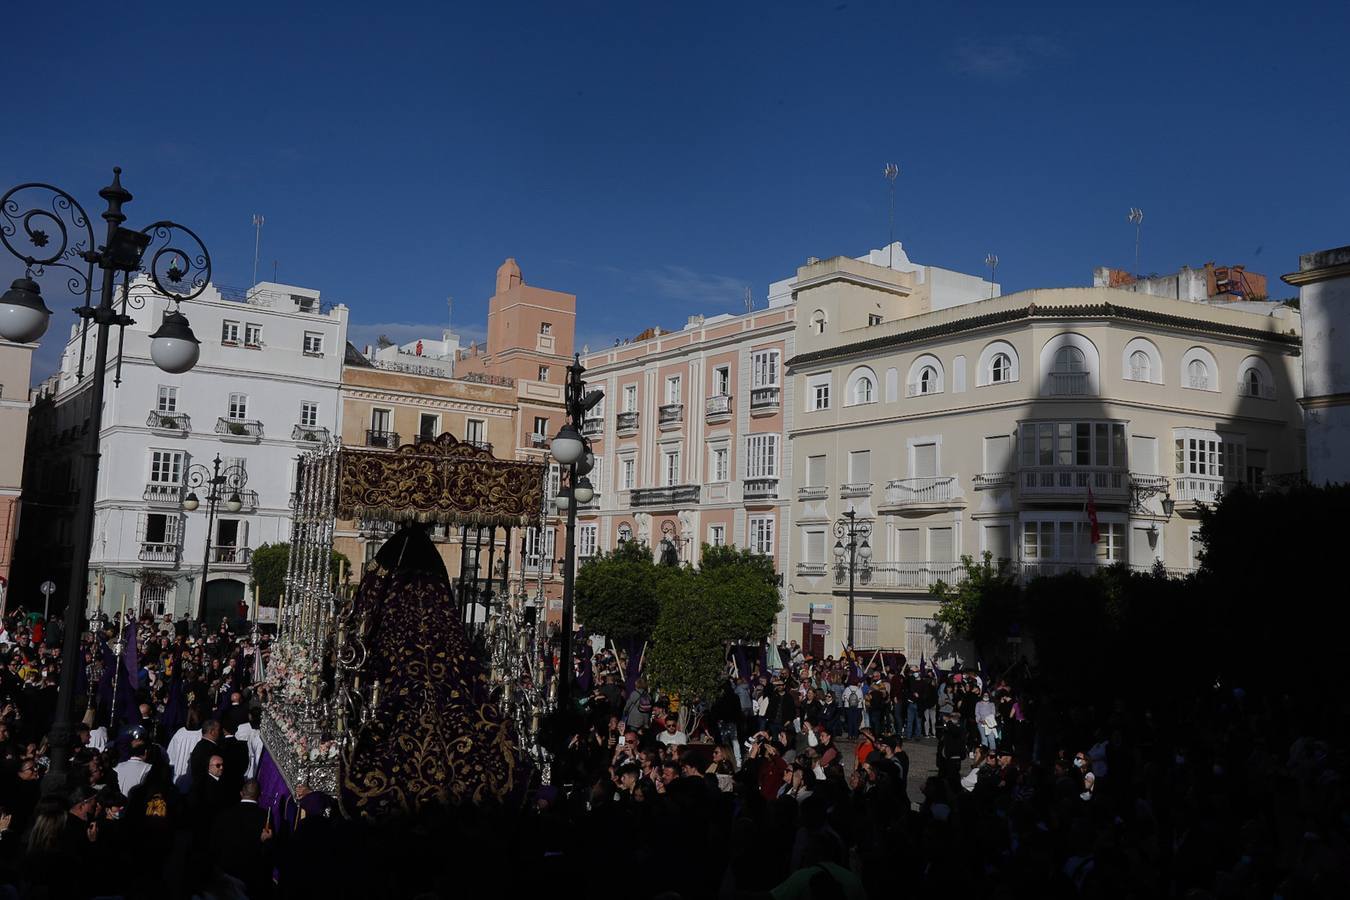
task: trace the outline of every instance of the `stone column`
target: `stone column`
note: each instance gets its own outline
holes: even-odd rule
[[[1283,276],[1284,281],[1299,288],[1303,330],[1303,396],[1298,400],[1305,412],[1307,452],[1307,477],[1313,484],[1350,483],[1350,246],[1301,255],[1298,272]]]

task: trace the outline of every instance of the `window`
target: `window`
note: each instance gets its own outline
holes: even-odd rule
[[[882,323],[882,316],[878,314],[869,314],[867,323],[869,327],[878,325]]]
[[[632,490],[635,486],[635,460],[630,457],[621,460],[621,479],[620,488],[623,490]]]
[[[545,365],[539,365],[537,373],[537,380],[541,382],[547,382],[549,379],[549,367]]]
[[[1249,486],[1260,487],[1264,485],[1267,466],[1267,451],[1253,448],[1247,451],[1247,460],[1245,481]]]
[[[176,414],[178,388],[174,386],[161,385],[158,387],[157,408],[158,412],[164,414]]]
[[[465,440],[470,443],[481,446],[486,444],[486,424],[485,420],[467,419],[465,429]]]
[[[1220,439],[1219,435],[1184,433],[1175,438],[1175,470],[1177,475],[1201,476],[1215,479],[1240,480],[1246,475],[1245,444],[1238,441]]]
[[[804,562],[808,564],[820,565],[826,563],[826,533],[824,529],[808,529],[803,531]]]
[[[244,338],[244,342],[246,346],[254,348],[261,347],[261,324],[249,323],[245,325]]]
[[[592,557],[596,554],[598,534],[598,524],[582,524],[578,526],[577,547],[578,558],[585,559]]]
[[[547,439],[549,430],[549,421],[547,417],[535,416],[533,424],[533,434],[542,438]]]
[[[830,404],[830,385],[828,381],[815,384],[813,388],[813,408],[817,410],[828,409]]]
[[[991,363],[990,374],[990,383],[1004,383],[1011,380],[1012,363],[1007,354],[1001,353],[997,353],[994,357]]]
[[[1124,427],[1123,423],[1097,422],[1022,423],[1019,440],[1022,465],[1026,467],[1043,466],[1090,466],[1123,468],[1127,465]]]
[[[151,452],[150,482],[157,484],[178,485],[182,483],[183,454],[181,451],[164,451],[156,450]]]
[[[1257,397],[1261,396],[1262,381],[1260,372],[1254,368],[1249,368],[1244,375],[1243,381],[1245,392],[1247,396]]]
[[[871,379],[866,376],[862,376],[855,382],[852,399],[854,404],[866,404],[874,402],[874,385]]]
[[[632,526],[627,523],[623,523],[618,526],[617,539],[620,544],[627,543],[633,539]]]
[[[855,369],[849,374],[845,386],[845,401],[846,405],[870,404],[876,401],[877,381],[875,374],[870,368],[863,366]]]
[[[309,313],[318,312],[318,299],[315,297],[311,297],[300,295],[290,295],[298,310]]]
[[[540,322],[539,333],[541,335],[550,335],[552,326],[550,322]]]
[[[391,429],[392,411],[388,409],[374,408],[371,412],[371,431],[381,434],[388,433]]]
[[[726,542],[726,526],[723,524],[714,524],[709,527],[709,538],[708,542],[711,546],[716,547],[725,546]]]
[[[990,552],[996,566],[1000,560],[1012,560],[1010,528],[1006,525],[985,525],[983,529],[984,537],[984,550]]]
[[[440,434],[439,421],[439,416],[435,414],[420,413],[419,416],[419,423],[418,436],[420,440],[427,441],[432,441]]]
[[[1129,380],[1147,382],[1151,382],[1152,363],[1148,354],[1142,350],[1137,350],[1132,352],[1129,358]]]
[[[323,334],[319,332],[310,332],[308,331],[304,333],[303,342],[303,351],[306,355],[319,356],[323,355]]]
[[[1193,389],[1208,390],[1210,385],[1209,372],[1208,367],[1204,361],[1196,359],[1189,362],[1187,371],[1188,375],[1188,386]]]
[[[713,396],[729,396],[730,392],[730,371],[728,366],[720,366],[714,369],[713,376]]]
[[[1022,558],[1030,562],[1112,563],[1126,560],[1126,525],[1119,522],[1099,522],[1099,541],[1095,548],[1091,542],[1091,527],[1085,516],[1077,516],[1071,520],[1030,520],[1023,523]]]
[[[142,521],[142,543],[160,545],[176,545],[178,540],[179,522],[179,516],[160,513],[143,514]]]
[[[555,536],[555,528],[549,527],[544,531],[542,541],[539,528],[533,527],[528,527],[525,534],[525,568],[530,569],[537,569],[542,563],[546,568],[552,566],[554,558]]]
[[[938,473],[938,448],[936,443],[919,443],[913,446],[913,455],[912,459],[913,471],[913,477],[918,478],[935,477]]]
[[[561,488],[561,466],[557,463],[550,463],[545,489],[546,495],[546,499],[551,500],[559,495]]]
[[[750,550],[765,555],[772,555],[774,550],[774,531],[775,521],[773,517],[758,517],[748,519],[749,541]]]
[[[747,435],[747,464],[745,478],[777,478],[778,444],[779,434],[770,434]]]
[[[780,352],[777,350],[755,351],[752,356],[752,388],[774,387],[778,385]]]
[[[679,450],[668,450],[663,453],[664,463],[664,486],[673,486],[681,483],[681,455]]]
[[[671,376],[666,379],[666,403],[670,405],[681,404],[681,376]]]
[[[637,412],[637,385],[633,384],[623,386],[624,412]]]
[[[918,394],[924,395],[936,392],[938,382],[936,370],[930,366],[926,366],[921,370],[918,382]]]
[[[1057,374],[1081,374],[1087,372],[1085,358],[1081,349],[1073,346],[1066,346],[1061,348],[1056,352],[1053,371]]]
[[[850,451],[849,456],[849,483],[857,485],[871,484],[870,463],[870,451],[863,451]]]
[[[241,421],[247,419],[247,410],[248,400],[247,395],[235,393],[231,393],[229,397],[227,418],[234,421]]]
[[[983,443],[983,464],[985,473],[1004,473],[1009,472],[1013,469],[1012,440],[1010,435],[985,436]]]
[[[933,527],[928,529],[928,560],[936,562],[952,562],[956,560],[955,554],[954,531],[952,527]]]
[[[729,480],[729,450],[725,447],[717,447],[712,450],[711,481],[716,482],[725,482]]]
[[[237,345],[239,341],[239,323],[235,321],[229,321],[227,320],[222,322],[222,329],[221,344]]]
[[[318,417],[318,403],[306,401],[301,403],[300,422],[301,427],[312,428],[317,427]]]
[[[934,661],[938,659],[937,637],[941,630],[936,620],[932,618],[906,617],[906,641],[905,648],[907,659],[911,660],[916,659]]]
[[[807,486],[813,486],[817,487],[826,485],[826,463],[827,457],[823,455],[813,456],[807,458]]]
[[[810,319],[810,329],[813,334],[820,335],[824,335],[827,321],[824,311],[819,309],[814,311]]]

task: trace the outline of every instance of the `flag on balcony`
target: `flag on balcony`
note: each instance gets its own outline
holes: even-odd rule
[[[1101,538],[1095,499],[1090,486],[1089,485],[1087,495],[1086,512],[1090,528],[1090,542],[1095,545],[1100,542]]]

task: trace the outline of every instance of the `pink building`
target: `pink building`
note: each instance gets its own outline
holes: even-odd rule
[[[32,354],[36,344],[15,344],[0,339],[0,597],[4,597],[8,587],[19,518],[19,507],[22,488],[29,407],[29,381]]]
[[[596,451],[595,500],[581,509],[578,519],[578,557],[614,548],[620,540],[641,540],[659,556],[668,540],[681,561],[697,564],[702,545],[736,544],[773,556],[779,573],[787,569],[790,457],[785,439],[795,409],[783,365],[793,354],[796,307],[788,303],[740,315],[694,316],[680,331],[649,330],[633,341],[583,356],[588,387],[603,388],[606,400],[593,410],[584,428]]]

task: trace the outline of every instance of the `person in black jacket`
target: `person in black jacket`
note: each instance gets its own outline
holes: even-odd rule
[[[249,898],[256,899],[271,896],[271,848],[272,830],[269,812],[258,804],[260,790],[257,780],[247,780],[241,788],[238,802],[222,811],[217,817],[212,828],[210,844],[213,861],[218,869],[244,882]]]

